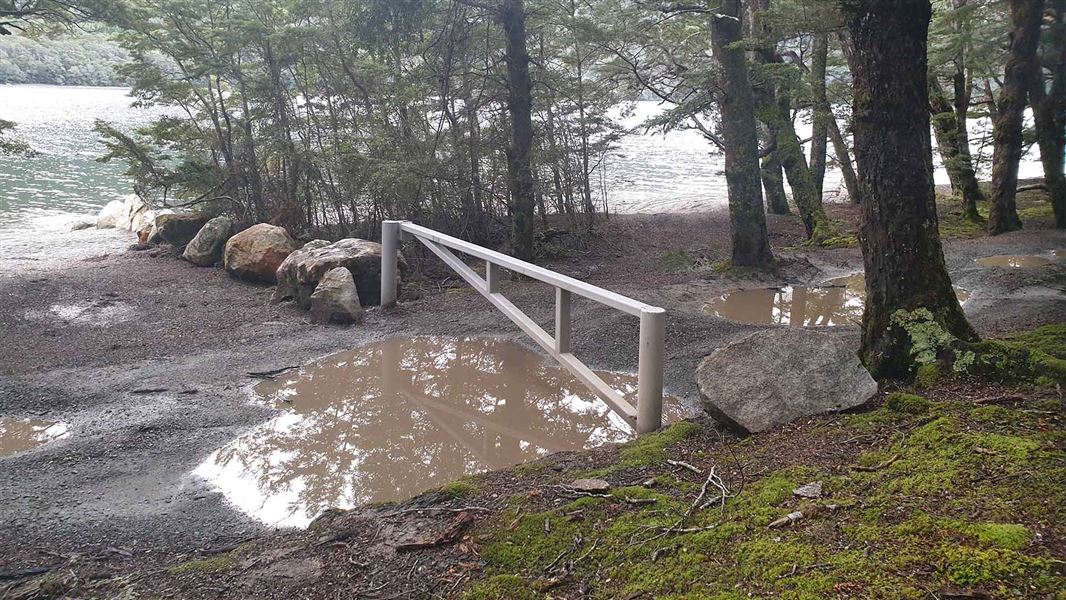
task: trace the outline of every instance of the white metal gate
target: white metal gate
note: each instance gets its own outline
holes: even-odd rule
[[[662,422],[663,355],[665,319],[665,309],[649,305],[518,259],[406,221],[383,221],[382,227],[381,303],[384,307],[396,302],[398,278],[397,268],[399,240],[413,237],[421,242],[524,331],[529,336],[641,434],[660,429]],[[636,409],[571,352],[571,294],[582,296],[639,318],[638,400]],[[556,293],[555,318],[555,336],[550,335],[499,292],[501,268],[522,274],[553,286]],[[484,260],[487,264],[484,279],[452,253],[450,249]]]

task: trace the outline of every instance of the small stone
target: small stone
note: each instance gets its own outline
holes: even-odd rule
[[[608,491],[611,486],[607,481],[600,479],[577,479],[569,484],[569,487],[577,491],[589,493],[603,493]]]
[[[814,499],[820,498],[822,494],[822,488],[823,486],[822,481],[815,481],[799,486],[793,490],[793,494],[800,497]]]

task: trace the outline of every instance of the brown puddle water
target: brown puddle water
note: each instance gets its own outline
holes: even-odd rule
[[[305,526],[323,509],[408,498],[466,475],[529,461],[552,452],[581,449],[632,438],[628,425],[573,377],[539,355],[516,344],[489,338],[395,338],[336,354],[255,386],[254,392],[261,400],[290,410],[212,453],[194,472],[212,483],[240,510],[270,525]],[[628,374],[600,373],[603,379],[635,403],[636,377]],[[672,421],[687,416],[676,399],[666,398],[663,420]]]
[[[1040,267],[1052,264],[1052,261],[1043,257],[1031,255],[995,255],[976,259],[977,264],[988,267],[1025,268],[1031,268]]]
[[[709,302],[704,307],[705,312],[734,321],[752,324],[772,324],[806,326],[834,326],[861,322],[864,306],[865,286],[863,273],[831,279],[823,286],[788,286],[772,288],[740,289],[728,292]],[[961,303],[969,298],[969,292],[956,287],[956,293]]]
[[[68,432],[68,428],[66,424],[37,419],[26,419],[0,418],[0,457],[10,456],[33,448],[66,436]]]

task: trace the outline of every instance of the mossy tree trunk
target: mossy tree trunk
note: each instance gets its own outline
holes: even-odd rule
[[[1051,72],[1051,91],[1047,90],[1041,67],[1037,66],[1029,102],[1033,107],[1037,141],[1039,146],[1045,181],[1054,212],[1056,229],[1066,228],[1066,182],[1064,158],[1066,151],[1066,20],[1066,0],[1049,0],[1052,17],[1049,35],[1050,40],[1047,65]]]
[[[815,33],[812,50],[813,55],[810,76],[810,82],[813,105],[813,120],[810,165],[812,180],[819,198],[823,197],[828,140],[828,121],[833,118],[826,92],[826,70],[828,55],[828,35],[824,33]]]
[[[764,191],[766,198],[767,210],[773,214],[784,215],[791,214],[784,186],[784,180],[781,163],[775,152],[771,152],[762,159],[760,173]]]
[[[507,153],[509,191],[513,202],[512,251],[517,258],[528,261],[533,259],[533,235],[535,202],[534,183],[531,166],[531,154],[533,142],[532,109],[532,86],[529,73],[530,58],[527,49],[524,4],[523,0],[503,0],[496,16],[504,31],[506,40],[505,57],[508,89],[507,106],[511,124],[511,143]]]
[[[776,53],[776,43],[772,40],[769,28],[766,24],[765,13],[769,8],[771,0],[753,0],[747,4],[748,14],[744,24],[750,28],[750,37],[754,40],[753,57],[756,72],[753,85],[753,93],[759,119],[765,126],[767,134],[767,144],[773,146],[776,142],[778,131],[775,118],[766,118],[767,111],[775,111],[777,106],[775,86],[772,78],[758,72],[761,66],[775,61]],[[760,171],[768,212],[775,214],[784,215],[791,214],[784,186],[784,178],[781,162],[776,152],[771,151],[762,158]]]
[[[992,181],[993,189],[987,230],[994,235],[1022,228],[1015,204],[1019,164],[1022,154],[1023,139],[1022,134],[1024,110],[1028,91],[1037,73],[1034,68],[1044,1],[1040,0],[1009,0],[1012,25],[1010,49],[1001,92],[996,103],[996,113],[993,120],[993,162]]]
[[[939,237],[933,183],[926,50],[931,8],[930,0],[842,0],[853,49],[851,61],[854,97],[854,136],[863,214],[860,238],[865,264],[866,296],[860,357],[876,378],[905,378],[913,365],[910,335],[892,320],[897,312],[926,308],[943,328],[961,340],[974,341],[978,338],[962,312],[947,271]]]
[[[719,69],[721,127],[732,232],[732,263],[736,266],[761,267],[769,264],[773,259],[769,244],[762,201],[759,161],[759,153],[753,93],[744,52],[738,45],[742,38],[741,10],[739,0],[723,0],[717,14],[711,17],[711,37],[713,53]]]
[[[822,201],[807,163],[800,140],[796,132],[791,116],[789,95],[783,88],[778,95],[778,113],[776,125],[778,133],[775,150],[781,162],[788,182],[793,192],[793,198],[805,227],[807,238],[811,243],[819,243],[832,236],[832,227],[823,207]]]
[[[980,217],[977,211],[977,202],[985,200],[979,187],[967,140],[962,138],[959,131],[966,126],[961,125],[954,108],[936,77],[931,75],[929,83],[930,99],[930,108],[932,115],[932,124],[938,147],[954,193],[962,198],[964,218],[973,221],[979,221]]]

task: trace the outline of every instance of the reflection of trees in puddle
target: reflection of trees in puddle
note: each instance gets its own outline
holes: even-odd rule
[[[816,326],[831,326],[861,321],[864,302],[863,283],[860,275],[857,285],[852,277],[834,280],[826,287],[788,286],[780,288],[746,289],[729,292],[706,304],[706,311],[723,318],[747,323]]]
[[[446,483],[462,475],[524,462],[553,451],[585,448],[630,437],[628,426],[572,377],[521,346],[492,339],[397,338],[340,353],[256,387],[256,393],[269,402],[290,407],[290,411],[238,439],[211,456],[196,472],[215,482],[240,508],[267,522],[303,524],[323,508],[403,498]],[[606,381],[633,398],[636,386],[633,376],[609,374]]]
[[[745,323],[814,326],[837,326],[852,323],[857,324],[861,322],[865,298],[864,276],[860,273],[833,279],[823,286],[786,286],[778,288],[742,289],[729,292],[705,304],[705,311],[719,317]],[[966,302],[970,293],[956,287],[956,294],[961,302]]]
[[[66,424],[36,419],[24,419],[0,418],[0,457],[13,455],[68,435],[68,428]]]

